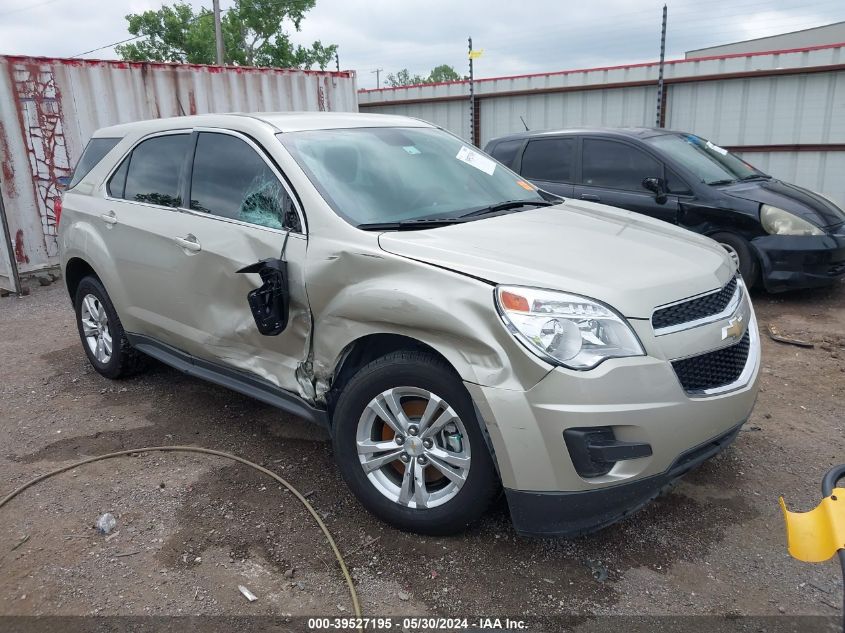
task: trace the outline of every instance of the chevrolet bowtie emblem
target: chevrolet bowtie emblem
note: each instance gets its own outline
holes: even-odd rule
[[[728,321],[728,325],[722,328],[722,340],[730,338],[739,338],[743,333],[743,319],[741,315],[739,316],[733,317]]]

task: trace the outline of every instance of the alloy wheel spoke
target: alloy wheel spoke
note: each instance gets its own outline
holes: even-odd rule
[[[427,454],[430,458],[439,460],[444,463],[461,469],[465,469],[469,468],[471,462],[471,458],[467,456],[443,450],[438,447],[433,447],[427,451]]]
[[[102,335],[103,345],[106,357],[110,357],[112,353],[112,341],[111,337],[106,330]]]
[[[87,337],[95,336],[98,330],[97,325],[92,319],[83,317],[81,320],[81,322],[83,329],[83,334]]]
[[[369,473],[379,469],[393,461],[399,458],[402,452],[402,448],[398,447],[395,450],[373,458],[364,460],[362,463],[365,472]]]
[[[93,295],[87,295],[83,301],[83,305],[89,316],[92,320],[96,319],[97,311],[96,301]]]
[[[405,506],[409,505],[412,498],[414,485],[414,470],[412,464],[409,462],[404,464],[404,472],[398,500],[398,503]],[[414,458],[412,461],[417,462]]]
[[[101,362],[105,362],[102,336],[98,336],[96,342],[95,357]]]
[[[398,447],[395,441],[383,441],[359,440],[357,443],[358,454],[369,454],[390,451],[396,451]]]
[[[419,435],[423,438],[427,438],[439,432],[447,424],[457,418],[457,416],[451,408],[447,406],[446,408],[436,420],[426,427],[426,429]]]
[[[427,508],[429,497],[430,496],[426,488],[424,469],[426,468],[419,464],[419,460],[415,458],[413,461],[414,498],[415,503],[417,508]]]
[[[395,433],[404,435],[406,433],[406,429],[398,422],[389,409],[382,404],[378,397],[369,403],[368,408],[374,412],[376,416],[389,426]]]
[[[465,483],[467,474],[466,469],[456,470],[429,452],[428,456],[431,465],[451,481],[460,487]]]
[[[382,394],[382,396],[389,409],[398,425],[403,429],[402,433],[411,425],[410,421],[401,405],[400,399],[397,395],[395,390],[392,389]]]
[[[443,402],[439,397],[434,394],[430,394],[430,396],[426,408],[419,421],[419,429],[420,433],[423,433],[430,423],[437,410],[442,406]]]

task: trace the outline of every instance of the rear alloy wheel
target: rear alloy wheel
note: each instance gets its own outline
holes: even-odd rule
[[[398,351],[373,361],[358,371],[342,391],[333,415],[333,439],[336,459],[344,479],[365,507],[380,518],[402,529],[427,534],[449,534],[462,530],[482,515],[500,488],[491,456],[481,432],[469,394],[454,370],[433,354],[415,351]]]

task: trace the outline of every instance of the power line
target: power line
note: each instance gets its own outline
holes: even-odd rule
[[[140,39],[149,36],[145,35],[140,35],[115,42],[81,53],[71,56],[71,58],[75,58],[109,48],[122,44]],[[205,13],[201,13],[186,23],[189,24],[193,23],[203,17],[213,16],[213,12],[209,12]],[[221,9],[220,14],[224,13],[230,9]],[[47,0],[50,1],[57,1],[55,0]]]
[[[13,14],[37,8],[38,8],[55,2],[59,0],[45,0],[45,1],[38,3],[2,12],[0,16],[4,16]]]

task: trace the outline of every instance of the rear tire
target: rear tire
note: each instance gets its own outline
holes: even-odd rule
[[[481,431],[469,393],[451,367],[432,353],[413,351],[396,351],[376,360],[359,370],[343,388],[333,415],[333,442],[336,460],[345,481],[364,506],[379,518],[401,529],[429,535],[445,535],[459,532],[482,516],[500,489],[492,458]]]
[[[131,346],[113,305],[104,287],[98,278],[88,275],[80,281],[76,291],[74,303],[79,334],[82,344],[90,363],[99,374],[112,379],[127,377],[135,374],[144,368],[146,357]]]
[[[747,240],[740,236],[732,233],[723,232],[710,235],[711,239],[717,241],[731,256],[737,263],[739,271],[742,276],[745,283],[749,288],[753,287],[757,282],[759,277],[759,264],[756,256]]]

